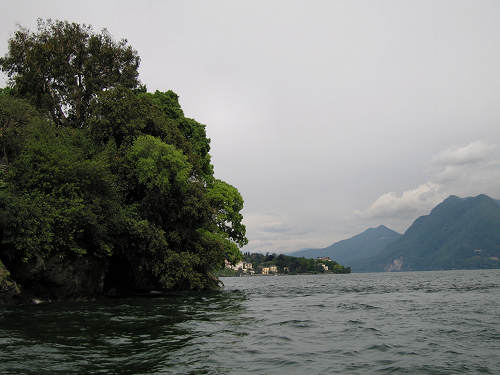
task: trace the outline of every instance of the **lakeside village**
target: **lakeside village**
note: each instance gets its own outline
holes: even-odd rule
[[[338,274],[351,272],[351,268],[342,266],[328,257],[319,257],[315,259],[311,259],[300,257],[296,257],[284,255],[252,253],[244,253],[242,261],[234,265],[226,260],[225,264],[225,268],[218,273],[219,276],[245,276],[262,275],[307,274],[334,273]]]

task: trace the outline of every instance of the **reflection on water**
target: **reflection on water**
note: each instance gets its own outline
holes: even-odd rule
[[[378,373],[417,374],[500,373],[500,270],[475,271],[423,272],[391,274],[314,275],[306,276],[225,278],[225,291],[203,294],[181,294],[166,298],[105,300],[87,303],[66,303],[6,308],[0,311],[0,374],[69,374],[92,373],[137,374],[308,374],[331,373],[354,374]]]
[[[125,373],[160,373],[164,371],[175,373],[176,366],[182,366],[181,372],[201,370],[199,361],[209,353],[196,352],[220,335],[237,340],[246,334],[244,328],[250,318],[242,318],[244,293],[235,291],[200,294],[183,294],[167,298],[143,299],[116,299],[85,303],[61,303],[9,308],[0,313],[0,372],[35,374],[59,372],[64,373],[102,372]]]

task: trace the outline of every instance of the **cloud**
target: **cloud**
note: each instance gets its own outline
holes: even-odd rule
[[[274,233],[285,233],[291,230],[289,226],[279,215],[275,214],[250,214],[245,214],[245,225],[252,228],[256,232],[263,233],[267,233],[271,235]]]
[[[334,227],[328,226],[330,215],[324,219],[325,227],[310,225],[311,218],[302,217],[301,220],[294,219],[294,215],[284,215],[276,213],[258,214],[245,214],[245,218],[250,242],[244,251],[288,251],[311,247],[324,247],[336,241],[358,233],[367,228],[383,224],[403,233],[413,221],[420,216],[428,214],[432,209],[449,195],[472,196],[484,193],[496,198],[500,198],[500,155],[496,146],[480,140],[476,140],[463,146],[446,148],[433,157],[426,176],[426,182],[399,192],[393,191],[382,194],[364,209],[358,210],[343,219],[337,218],[338,222]]]
[[[497,196],[500,192],[500,157],[497,146],[483,141],[474,141],[463,147],[456,147],[450,148],[441,152],[433,158],[433,166],[432,179],[437,183],[443,185],[445,190],[451,194],[460,195],[476,195],[482,193]]]
[[[244,222],[247,229],[247,236],[250,242],[241,250],[252,252],[256,251],[261,252],[273,252],[282,253],[301,249],[306,247],[325,246],[331,243],[330,236],[318,234],[315,228],[311,227],[302,220],[298,222],[291,221],[291,218],[274,213],[267,213],[263,214],[257,213],[246,213]]]
[[[475,164],[487,160],[487,159],[496,146],[484,142],[479,140],[462,147],[453,147],[445,150],[436,155],[433,159],[433,163],[440,165],[446,165],[447,167],[454,166],[458,166],[470,164]]]
[[[407,227],[419,216],[426,214],[436,205],[449,195],[470,196],[484,193],[496,198],[500,198],[500,156],[495,153],[497,146],[478,140],[461,147],[451,147],[440,152],[432,158],[431,170],[428,182],[400,193],[388,192],[381,195],[367,209],[355,211],[355,217],[364,220],[365,224],[373,225],[382,223],[390,223],[394,229],[402,230]]]
[[[356,211],[357,216],[364,218],[378,218],[407,216],[416,214],[431,208],[444,198],[440,185],[432,182],[428,182],[413,189],[405,191],[400,194],[393,192],[389,192],[382,195],[378,198],[364,211]]]
[[[264,214],[258,213],[247,213],[243,216],[245,217],[244,222],[247,228],[247,237],[251,240],[244,250],[247,251],[261,250],[272,251],[276,250],[276,244],[295,236],[290,226],[280,215],[273,213],[268,213]]]

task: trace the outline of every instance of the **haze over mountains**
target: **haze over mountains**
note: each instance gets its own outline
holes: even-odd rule
[[[334,260],[343,265],[357,264],[358,262],[376,255],[402,235],[390,229],[383,225],[374,228],[370,228],[359,234],[348,239],[337,242],[325,248],[315,249],[305,249],[292,253],[293,256],[310,258],[323,257],[329,257]]]
[[[350,266],[354,272],[464,269],[487,268],[500,268],[500,202],[483,194],[475,197],[461,198],[452,195],[438,205],[427,215],[417,218],[403,235],[397,233],[384,226],[369,229],[356,236],[336,243],[324,249],[307,249],[296,252],[291,255],[309,257],[328,256],[342,264]]]

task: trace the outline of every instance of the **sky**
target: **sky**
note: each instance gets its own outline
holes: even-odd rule
[[[171,89],[177,93],[186,116],[205,124],[211,141],[211,153],[216,176],[237,187],[245,200],[244,216],[249,244],[242,250],[285,253],[307,247],[324,247],[381,224],[403,233],[418,216],[425,215],[448,195],[471,196],[483,193],[500,199],[500,2],[495,0],[391,0],[301,1],[286,0],[168,1],[35,1],[17,0],[0,12],[0,55],[7,53],[7,41],[19,25],[36,31],[36,18],[52,18],[93,25],[96,31],[106,28],[116,40],[126,38],[141,56],[140,78],[150,91]],[[0,75],[0,87],[5,85],[6,77]]]

